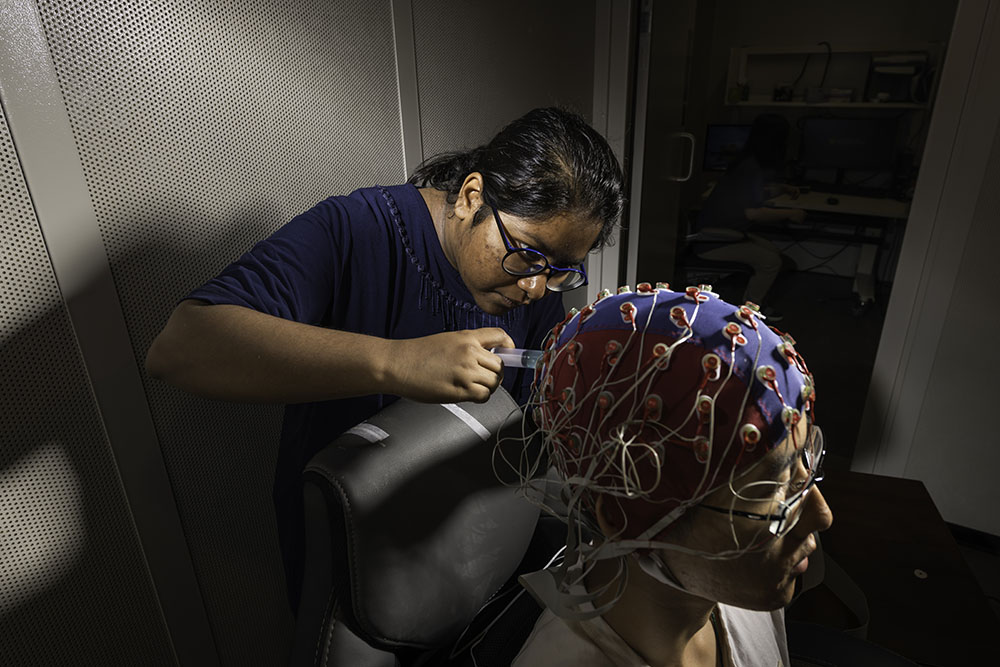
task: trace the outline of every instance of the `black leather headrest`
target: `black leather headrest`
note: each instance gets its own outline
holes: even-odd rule
[[[497,480],[491,461],[497,435],[521,437],[521,410],[501,387],[486,404],[436,405],[400,400],[338,438],[313,458],[304,473],[306,484],[320,488],[327,501],[332,543],[334,589],[346,623],[368,643],[381,648],[435,648],[457,637],[494,592],[510,577],[526,551],[539,511]],[[524,443],[511,441],[514,457]]]

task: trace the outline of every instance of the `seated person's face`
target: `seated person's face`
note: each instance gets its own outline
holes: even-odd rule
[[[689,511],[675,537],[662,536],[661,540],[678,542],[681,546],[707,553],[717,553],[735,549],[734,534],[741,546],[753,544],[762,546],[734,559],[712,559],[668,549],[659,551],[660,557],[688,592],[703,598],[752,610],[774,610],[787,605],[792,599],[795,579],[806,570],[803,559],[817,547],[813,531],[824,530],[831,525],[833,516],[818,487],[814,484],[790,513],[790,522],[795,524],[784,535],[775,537],[768,530],[769,522],[693,507]],[[704,498],[703,505],[762,514],[774,514],[779,508],[778,501],[792,496],[811,478],[801,454],[808,427],[804,418],[797,426],[796,449],[790,436],[749,471],[732,483],[740,496],[770,499],[754,502],[738,498],[727,485]],[[747,483],[766,481],[777,483],[756,485],[746,488]]]

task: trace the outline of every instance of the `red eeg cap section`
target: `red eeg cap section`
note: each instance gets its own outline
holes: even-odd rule
[[[727,481],[731,472],[747,467],[780,443],[800,416],[811,409],[815,393],[811,376],[789,339],[762,325],[755,312],[723,302],[708,290],[689,288],[681,293],[642,285],[640,291],[606,295],[584,310],[585,315],[572,315],[554,330],[554,340],[536,376],[535,398],[536,419],[548,436],[556,463],[567,478],[601,470],[592,480],[594,488],[620,496],[634,519],[627,532],[634,536],[670,509]],[[629,501],[628,485],[649,490],[645,501]],[[593,465],[595,456],[609,457],[609,465]],[[631,476],[623,487],[622,475]]]

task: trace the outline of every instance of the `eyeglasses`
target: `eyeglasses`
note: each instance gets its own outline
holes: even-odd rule
[[[546,288],[551,291],[558,292],[566,292],[587,285],[588,279],[582,263],[578,269],[551,266],[544,254],[529,247],[517,247],[512,244],[501,221],[498,211],[495,206],[490,205],[507,251],[502,260],[502,267],[507,274],[521,277],[536,275],[549,271],[546,280]]]
[[[762,514],[731,509],[720,508],[701,504],[697,506],[714,511],[760,521],[769,521],[768,531],[777,538],[788,533],[797,523],[802,513],[803,501],[813,486],[824,479],[823,464],[826,452],[822,432],[818,426],[810,426],[809,434],[802,452],[802,462],[809,475],[805,480],[788,484],[794,495],[778,503],[778,512],[771,514]]]

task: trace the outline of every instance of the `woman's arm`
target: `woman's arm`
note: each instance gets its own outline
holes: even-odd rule
[[[515,346],[504,330],[493,328],[453,332],[405,340],[391,340],[297,323],[236,305],[212,305],[190,299],[179,304],[147,353],[146,368],[150,375],[193,393],[218,399],[281,403],[309,402],[381,393],[389,393],[427,402],[486,401],[502,380],[502,364],[489,348]]]
[[[769,199],[784,194],[788,194],[793,199],[797,199],[799,196],[801,191],[797,186],[781,183],[769,183],[764,186],[765,196]]]

